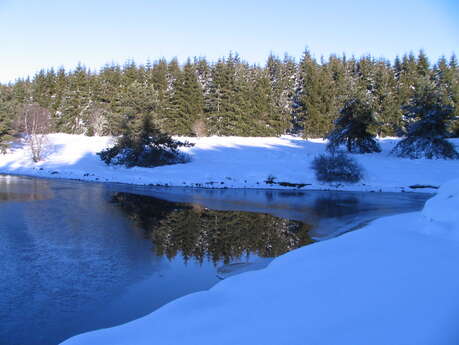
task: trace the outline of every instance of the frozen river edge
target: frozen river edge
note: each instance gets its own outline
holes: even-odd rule
[[[459,335],[455,322],[459,314],[459,214],[459,179],[443,185],[435,197],[427,201],[423,211],[382,218],[371,223],[360,231],[352,232],[329,241],[321,242],[292,251],[276,259],[264,270],[249,272],[226,279],[207,291],[192,294],[174,301],[145,317],[117,327],[88,333],[66,340],[65,345],[109,344],[113,345],[130,344],[140,345],[156,343],[167,344],[294,344],[335,344],[364,345],[368,344],[451,345],[459,343]]]

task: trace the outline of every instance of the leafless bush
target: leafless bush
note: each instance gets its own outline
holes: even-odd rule
[[[50,112],[45,108],[35,103],[31,104],[28,104],[23,107],[22,115],[24,130],[28,144],[31,150],[33,162],[39,162],[42,158],[43,152],[47,139],[47,135],[50,131]]]
[[[344,182],[355,183],[359,181],[363,178],[363,169],[354,159],[343,152],[335,152],[329,155],[321,154],[315,158],[312,163],[312,169],[315,171],[317,180],[324,182]]]
[[[87,119],[86,124],[87,130],[86,128],[85,134],[89,136],[100,135],[106,135],[110,134],[108,121],[107,120],[110,115],[109,110],[104,107],[95,105],[93,104],[86,110],[87,114],[85,114],[85,118]]]
[[[207,135],[208,131],[207,132],[207,127],[204,121],[200,119],[199,119],[195,121],[192,127],[193,133],[198,137],[203,137]]]

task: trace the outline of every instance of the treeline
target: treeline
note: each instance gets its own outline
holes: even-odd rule
[[[70,71],[59,69],[42,70],[31,78],[0,86],[0,142],[11,136],[17,128],[24,109],[33,105],[48,111],[51,131],[91,135],[118,135],[132,123],[147,115],[152,117],[155,126],[166,133],[189,136],[199,135],[275,136],[288,133],[300,133],[307,137],[323,137],[333,129],[334,123],[346,101],[357,94],[369,104],[377,119],[377,134],[381,136],[402,135],[407,124],[402,112],[402,106],[408,104],[417,87],[429,80],[442,93],[444,103],[453,106],[456,118],[459,114],[459,69],[456,57],[442,58],[432,65],[424,53],[408,54],[392,62],[368,56],[358,58],[332,55],[319,61],[306,51],[298,63],[291,57],[269,56],[265,66],[250,65],[234,54],[211,64],[203,58],[188,59],[182,66],[176,59],[169,61],[163,59],[142,65],[131,61],[122,66],[114,64],[105,66],[98,71],[92,71],[81,65]],[[451,132],[459,135],[458,120],[452,123]]]

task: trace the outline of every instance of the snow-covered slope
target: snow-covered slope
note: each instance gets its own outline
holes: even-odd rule
[[[375,154],[353,155],[365,169],[365,178],[360,184],[319,184],[310,166],[313,159],[317,154],[324,152],[325,144],[322,140],[305,140],[293,137],[265,138],[221,137],[192,138],[188,140],[196,143],[195,147],[183,149],[193,157],[191,163],[153,168],[130,168],[107,166],[95,154],[110,145],[113,139],[107,137],[90,137],[62,134],[51,134],[49,138],[44,161],[36,164],[32,162],[30,153],[26,146],[18,145],[8,154],[0,156],[0,173],[76,179],[91,181],[106,181],[139,184],[158,184],[172,186],[194,186],[218,188],[283,188],[277,184],[265,184],[266,179],[271,175],[278,182],[306,184],[305,189],[379,190],[386,191],[432,191],[432,189],[413,189],[409,186],[424,185],[437,186],[459,175],[459,160],[414,160],[396,158],[388,154],[398,139],[387,139],[379,140],[384,152]],[[452,141],[459,147],[459,140]]]
[[[457,217],[459,201],[459,179],[444,185],[436,196],[427,203],[423,211],[380,219],[362,229],[328,241],[321,242],[295,250],[276,259],[264,270],[246,273],[224,280],[208,291],[195,293],[174,301],[145,317],[118,327],[93,332],[74,337],[62,344],[69,345],[138,345],[157,344],[242,345],[246,344],[283,345],[332,345],[452,345],[459,344],[459,331],[457,327],[459,315],[459,225]]]

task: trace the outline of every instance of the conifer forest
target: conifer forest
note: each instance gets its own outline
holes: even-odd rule
[[[39,108],[48,115],[50,131],[90,135],[119,135],[128,128],[138,127],[143,116],[149,116],[157,128],[168,134],[183,136],[277,136],[285,134],[297,134],[309,138],[326,137],[333,129],[340,112],[349,101],[357,99],[359,104],[363,104],[372,118],[366,121],[373,136],[406,136],[408,125],[414,120],[405,114],[404,109],[412,100],[418,89],[429,86],[445,106],[451,109],[446,126],[448,136],[459,136],[459,65],[455,55],[431,63],[423,52],[407,54],[392,61],[367,55],[359,58],[335,55],[318,59],[307,50],[298,61],[287,55],[282,58],[271,55],[264,66],[249,64],[236,54],[231,54],[215,62],[210,62],[203,58],[188,59],[184,64],[175,59],[168,61],[162,59],[144,64],[128,61],[124,65],[108,64],[96,72],[80,64],[71,70],[59,69],[41,70],[33,76],[0,86],[0,142],[4,143],[23,130],[22,114],[32,107]]]

